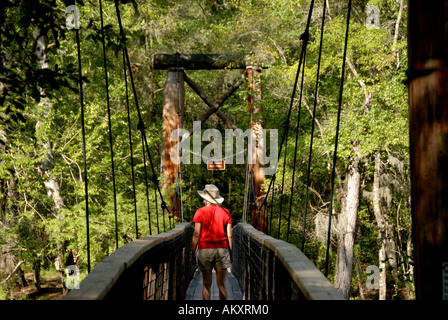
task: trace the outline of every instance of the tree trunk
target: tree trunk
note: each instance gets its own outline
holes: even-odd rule
[[[43,146],[47,153],[47,157],[42,161],[39,170],[38,168],[39,173],[47,179],[44,183],[48,196],[53,200],[53,206],[52,210],[55,217],[57,217],[60,210],[64,205],[64,202],[61,193],[59,184],[54,175],[51,171],[54,166],[54,159],[52,154],[53,150],[53,147],[49,137],[43,137],[41,136],[38,144]],[[45,50],[45,40],[44,35],[41,34],[39,29],[36,29],[33,33],[36,48],[35,52],[38,59],[39,67],[42,69],[46,69],[49,67]],[[44,117],[36,122],[36,132],[38,132],[40,127],[44,126],[44,122],[46,121],[46,113],[50,111],[53,107],[50,101],[45,97],[45,93],[43,89],[41,89],[41,101],[39,104],[44,111]],[[61,265],[62,257],[60,254],[62,245],[58,244],[57,254],[55,260],[55,267],[57,271],[61,271]]]
[[[17,270],[17,274],[19,283],[19,285],[23,288],[27,286],[28,286],[28,284],[26,280],[25,275],[21,267],[20,266]]]
[[[413,281],[414,269],[414,264],[409,263],[409,260],[412,259],[413,255],[413,251],[412,244],[413,241],[412,234],[410,234],[406,245],[406,251],[407,257],[406,261],[408,266],[407,272],[407,276],[409,281]]]
[[[398,284],[399,280],[398,276],[397,251],[398,253],[397,246],[395,240],[395,228],[393,224],[389,222],[391,217],[386,214],[385,213],[386,229],[386,253],[388,260],[388,262],[391,268],[392,274],[395,284]]]
[[[40,284],[40,275],[41,261],[40,259],[36,259],[34,263],[34,282],[37,290],[39,291],[41,287]]]
[[[338,225],[338,231],[339,235],[338,239],[337,260],[335,282],[335,286],[344,298],[348,300],[350,295],[354,256],[354,248],[355,232],[359,202],[359,197],[361,178],[359,167],[360,158],[357,156],[349,160],[347,169],[344,190],[345,188],[345,194],[342,205],[342,210]]]
[[[379,292],[379,300],[386,300],[386,223],[381,211],[380,179],[381,173],[381,165],[380,150],[375,155],[375,165],[373,187],[373,205],[375,218],[377,222],[378,227],[379,243],[379,265],[378,267],[380,271]]]
[[[10,180],[0,180],[0,230],[9,228],[11,223],[8,219],[8,216],[13,212],[8,204],[8,199],[13,198],[14,193],[12,191],[16,189],[14,181],[12,177]],[[5,237],[2,239],[4,243],[1,248],[0,255],[0,273],[5,274],[10,274],[14,267],[14,255],[10,251],[11,247],[13,247],[13,239]],[[3,141],[0,145],[0,158],[3,153],[7,152],[6,147],[7,142],[6,133],[0,129],[0,139]]]
[[[356,258],[354,258],[354,262],[357,279],[358,284],[359,288],[359,292],[360,294],[361,300],[365,300],[364,290],[362,284],[360,272],[359,263]]]
[[[62,198],[58,181],[55,178],[51,171],[54,165],[54,159],[52,153],[53,150],[51,141],[47,138],[44,138],[44,141],[40,141],[47,153],[47,157],[42,161],[40,169],[42,175],[46,175],[47,179],[44,183],[49,197],[53,199],[54,206],[53,210],[56,216],[60,208],[64,206],[64,202]],[[34,35],[36,43],[36,53],[41,69],[48,69],[48,64],[45,52],[45,43],[44,36],[40,34],[40,30],[34,30]],[[42,88],[41,93],[42,98],[40,104],[43,108],[45,113],[52,109],[52,106],[48,99],[45,97],[45,93]],[[38,120],[36,124],[36,131],[45,124],[43,122]],[[46,121],[44,117],[42,121]]]
[[[0,194],[0,232],[4,229],[9,229],[14,220],[16,197],[17,188],[16,183],[12,174],[11,177],[4,180],[0,180],[1,185]],[[15,247],[16,241],[14,238],[2,236],[3,244],[0,251],[0,273],[4,274],[13,274],[15,267],[15,256],[10,250]],[[6,134],[3,130],[0,130],[0,138],[5,145],[0,145],[0,158],[2,153],[8,152],[7,147],[8,142]]]

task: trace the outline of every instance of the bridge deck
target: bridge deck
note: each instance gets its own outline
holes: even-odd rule
[[[202,275],[200,271],[196,271],[190,283],[186,293],[186,300],[202,300],[202,284],[203,286]],[[230,271],[228,271],[226,277],[226,285],[228,300],[243,300],[243,297],[237,281]],[[213,270],[212,283],[210,295],[211,300],[219,300],[219,291],[216,282],[216,275]]]

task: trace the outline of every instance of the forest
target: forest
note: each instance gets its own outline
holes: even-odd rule
[[[5,0],[0,15],[0,299],[32,299],[25,294],[18,297],[12,293],[18,288],[33,287],[41,291],[43,274],[56,274],[63,285],[65,267],[76,262],[84,278],[88,272],[88,263],[93,267],[118,247],[139,237],[160,233],[173,227],[181,218],[163,214],[153,183],[155,178],[140,133],[140,116],[145,128],[149,152],[158,176],[161,172],[164,90],[167,71],[154,69],[154,56],[158,54],[236,54],[244,56],[253,65],[261,66],[261,116],[264,129],[278,129],[280,138],[287,126],[286,141],[268,200],[269,235],[297,245],[323,274],[328,266],[328,278],[347,300],[414,300],[412,228],[410,206],[407,61],[407,5],[403,0],[119,0],[119,4],[135,88],[133,92],[123,53],[123,46],[114,0]],[[183,220],[190,221],[202,203],[196,192],[210,182],[218,186],[235,224],[243,220],[247,167],[243,164],[227,164],[225,170],[207,170],[207,163],[181,165]],[[243,69],[189,70],[185,73],[214,101],[242,77]],[[247,130],[251,120],[247,102],[248,89],[243,85],[225,101],[220,109],[236,127]],[[185,111],[181,124],[188,130],[208,108],[189,86],[185,86]],[[311,2],[313,6],[301,81],[291,103]],[[68,28],[66,8],[75,4],[79,9],[79,29]],[[202,124],[202,130],[215,129],[224,132],[226,125],[214,114]],[[78,47],[82,65],[83,113],[80,102]],[[89,212],[90,258],[88,262],[86,210],[87,204]],[[370,286],[372,269],[379,272],[379,286]],[[336,136],[337,152],[333,182],[332,175]],[[350,16],[346,51],[344,55],[348,12]],[[284,125],[291,104],[292,108],[289,126]],[[331,224],[329,242],[327,231],[331,209]],[[267,189],[272,177],[267,177],[263,186]],[[141,113],[136,109],[135,100],[139,102]],[[85,191],[86,178],[88,182],[88,198]]]

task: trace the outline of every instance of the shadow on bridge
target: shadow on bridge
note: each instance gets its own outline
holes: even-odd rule
[[[189,285],[197,287],[201,280],[190,262],[191,256],[191,241],[193,229],[190,223],[181,223],[171,230],[157,235],[139,238],[121,247],[98,264],[80,284],[78,289],[71,290],[63,299],[68,300],[180,300],[202,298],[200,294],[190,294],[195,291]],[[227,282],[231,292],[235,292],[234,299],[247,300],[338,300],[342,298],[335,288],[303,253],[293,245],[269,236],[244,223],[240,223],[233,228],[234,250],[234,261]],[[229,299],[233,296],[229,294]]]

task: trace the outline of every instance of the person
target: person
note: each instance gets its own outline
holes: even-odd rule
[[[192,241],[192,263],[196,265],[196,251],[197,253],[197,264],[202,274],[203,283],[202,294],[203,300],[210,300],[210,289],[212,282],[212,273],[214,268],[216,273],[216,280],[219,291],[219,300],[227,300],[227,292],[225,282],[227,268],[230,268],[233,261],[233,255],[232,251],[233,247],[231,232],[232,222],[232,218],[230,212],[221,205],[224,200],[219,194],[219,190],[214,184],[206,184],[204,190],[198,192],[203,199],[205,206],[198,209],[195,214],[192,221],[195,223]]]

